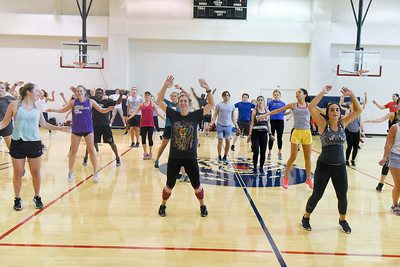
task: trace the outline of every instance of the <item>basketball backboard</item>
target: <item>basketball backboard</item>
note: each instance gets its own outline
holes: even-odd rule
[[[71,68],[94,69],[104,69],[104,62],[102,45],[98,44],[80,43],[62,43],[61,49],[60,64],[60,68]]]
[[[341,51],[339,57],[339,63],[337,66],[337,76],[354,76],[381,77],[382,73],[382,62],[381,64],[382,56],[382,52],[349,51]]]

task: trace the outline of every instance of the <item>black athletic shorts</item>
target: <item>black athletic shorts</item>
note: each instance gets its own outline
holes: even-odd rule
[[[0,131],[0,136],[4,137],[9,136],[12,134],[13,130],[13,124],[11,121],[8,126],[1,130]]]
[[[211,114],[207,114],[203,116],[203,121],[209,123],[211,122]]]
[[[171,139],[171,136],[172,130],[171,126],[165,126],[162,138],[165,139]]]
[[[32,158],[36,158],[40,157],[43,153],[42,146],[42,142],[40,141],[23,141],[22,139],[16,140],[11,139],[10,150],[10,156],[16,159]]]
[[[247,135],[249,134],[250,126],[250,122],[238,121],[237,122],[237,123],[241,132],[244,134],[242,135]]]
[[[110,126],[95,126],[94,129],[94,143],[101,143],[101,137],[103,137],[103,143],[110,143],[108,144],[114,143],[112,132]]]
[[[91,132],[82,132],[78,133],[71,133],[77,136],[84,137],[88,136],[90,133],[93,133]]]
[[[128,120],[128,125],[131,127],[140,127],[141,115],[135,115],[134,117]]]

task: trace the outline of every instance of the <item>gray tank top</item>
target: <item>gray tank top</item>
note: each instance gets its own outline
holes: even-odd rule
[[[360,128],[360,117],[356,118],[353,122],[349,123],[346,127],[347,130],[353,133],[359,132]]]
[[[299,108],[297,102],[294,106],[293,111],[294,124],[293,128],[296,129],[305,130],[310,129],[310,113],[308,109],[308,103],[307,106],[304,108]]]
[[[318,159],[320,161],[326,164],[333,165],[340,165],[345,163],[344,150],[344,144],[346,137],[344,129],[341,123],[338,123],[338,131],[333,131],[328,122],[320,138],[321,139],[322,151]]]

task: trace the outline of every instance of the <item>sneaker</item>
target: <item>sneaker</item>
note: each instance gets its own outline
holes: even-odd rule
[[[35,208],[38,209],[43,209],[43,204],[41,200],[41,197],[39,196],[34,196],[33,201],[34,205],[35,203]]]
[[[148,158],[149,160],[152,159],[152,152],[148,153]]]
[[[391,206],[390,210],[392,214],[397,215],[395,216],[400,216],[400,207],[398,206]]]
[[[13,209],[16,211],[21,211],[22,209],[22,199],[20,198],[15,198],[14,200],[14,204]]]
[[[233,145],[231,145],[231,149],[230,147],[231,151],[235,151],[235,146]]]
[[[383,188],[384,184],[382,183],[378,183],[377,188],[376,186],[376,191],[381,192]]]
[[[356,166],[355,161],[353,160],[351,160],[351,164],[352,166]]]
[[[260,175],[265,175],[264,169],[261,167],[260,166],[259,171]]]
[[[125,131],[124,135],[127,135],[128,133],[128,131]]]
[[[164,204],[160,205],[158,212],[159,216],[164,217],[166,216],[166,205],[162,205]]]
[[[155,168],[159,168],[159,160],[155,160],[154,166]]]
[[[222,159],[223,162],[226,163],[228,162],[227,157],[225,154]]]
[[[221,162],[222,162],[222,158],[220,154],[218,157],[218,161]]]
[[[86,166],[88,161],[88,157],[84,157],[83,160],[83,164],[82,162],[83,166]]]
[[[306,180],[306,184],[311,188],[309,189],[313,189],[314,186],[312,181],[311,178],[307,178]]]
[[[201,205],[200,207],[200,211],[201,217],[207,217],[208,215],[208,213],[206,205]]]
[[[116,159],[116,167],[122,166],[121,165],[121,161],[119,157],[117,158]]]
[[[93,174],[93,181],[94,183],[98,183],[99,179],[99,175],[98,171],[95,171]]]
[[[179,177],[179,182],[184,182],[186,178],[185,179],[186,175],[181,175],[180,179]]]
[[[72,171],[71,170],[68,174],[68,179],[67,179],[70,184],[74,179],[74,172]]]
[[[350,164],[348,160],[346,160],[346,166],[350,166]]]
[[[139,142],[136,142],[135,147],[138,148],[139,146]]]
[[[135,148],[135,143],[133,141],[130,146],[131,148]]]
[[[310,218],[306,218],[303,216],[301,221],[301,225],[302,229],[303,229],[307,231],[311,231],[312,229],[310,223],[309,224]]]
[[[283,177],[282,182],[282,187],[285,189],[289,188],[288,187],[288,183],[289,179],[287,177]]]
[[[184,181],[186,182],[190,182],[190,180],[188,176],[186,175],[185,174]]]
[[[267,161],[270,161],[271,159],[271,154],[269,152],[267,155]]]
[[[147,153],[143,153],[143,160],[147,160],[148,158],[148,154]]]
[[[339,225],[343,228],[341,229],[344,233],[349,234],[351,233],[351,229],[349,225],[346,220],[339,220]]]
[[[253,173],[254,175],[258,175],[258,171],[257,168],[253,168]]]
[[[282,153],[278,153],[278,160],[282,160]]]

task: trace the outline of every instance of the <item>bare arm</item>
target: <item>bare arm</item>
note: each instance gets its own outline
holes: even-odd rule
[[[256,110],[253,110],[251,116],[251,121],[249,130],[249,134],[248,137],[247,142],[250,142],[251,141],[251,137],[254,124],[255,114],[256,116]]]
[[[214,107],[214,100],[213,95],[210,88],[209,87],[207,83],[204,79],[199,79],[199,83],[201,87],[205,89],[207,94],[207,105],[203,107],[203,115],[209,114]]]
[[[70,127],[66,126],[53,125],[49,123],[47,123],[44,117],[42,112],[39,112],[40,115],[39,124],[42,127],[49,130],[57,130],[65,132],[69,132],[70,131]]]
[[[158,94],[157,99],[157,104],[165,113],[167,109],[167,106],[164,101],[165,95],[166,90],[173,85],[174,78],[172,75],[168,75],[166,79],[163,85],[163,86]]]
[[[210,123],[210,126],[214,124],[215,124],[216,118],[217,120],[218,114],[219,112],[217,108],[216,107]]]
[[[46,97],[46,101],[54,102],[55,100],[55,92],[54,89],[51,93],[51,99],[50,97]]]
[[[288,109],[291,109],[292,110],[294,106],[294,103],[290,103],[281,108],[271,111],[270,112],[263,115],[261,115],[259,116],[259,120],[262,120],[268,117],[269,116],[277,114],[284,111]]]
[[[349,115],[341,119],[341,120],[343,127],[347,127],[345,126],[352,122],[360,116],[362,110],[360,104],[358,100],[352,91],[350,91],[347,87],[343,87],[341,91],[342,91],[342,93],[348,96],[350,96],[354,109]]]
[[[389,113],[384,116],[376,119],[375,119],[364,121],[364,123],[380,123],[385,121],[389,119],[390,119],[392,113]]]
[[[74,104],[74,100],[71,100],[69,103],[61,108],[57,109],[49,109],[48,112],[63,113],[68,112],[66,111],[72,110]]]
[[[142,104],[138,106],[131,114],[127,119],[128,120],[132,118],[141,110],[142,106]]]
[[[68,102],[66,98],[65,97],[64,93],[62,92],[60,92],[60,96],[61,96],[65,104],[68,104]]]
[[[367,103],[367,94],[365,91],[364,96],[364,100],[362,106],[362,110],[364,110]]]
[[[377,103],[374,99],[372,102],[372,103],[378,107],[378,108],[383,110],[387,108],[386,107]]]
[[[98,105],[97,102],[92,99],[90,99],[91,107],[94,108],[101,113],[107,113],[111,111],[115,108],[115,106],[111,106],[107,108],[103,108]]]
[[[321,115],[319,110],[317,108],[318,103],[321,101],[325,94],[326,94],[333,88],[329,85],[326,85],[321,91],[309,104],[309,110],[313,119],[316,123],[320,132],[321,135],[322,133],[322,132],[325,128],[327,122],[325,118]]]
[[[1,130],[8,126],[11,121],[11,120],[15,115],[18,103],[17,101],[10,103],[7,108],[6,113],[3,118],[3,119],[0,123],[0,130]]]
[[[384,154],[382,159],[379,162],[380,165],[383,166],[387,160],[388,158],[394,143],[395,138],[397,131],[397,124],[393,125],[392,125],[388,133],[384,150]]]

